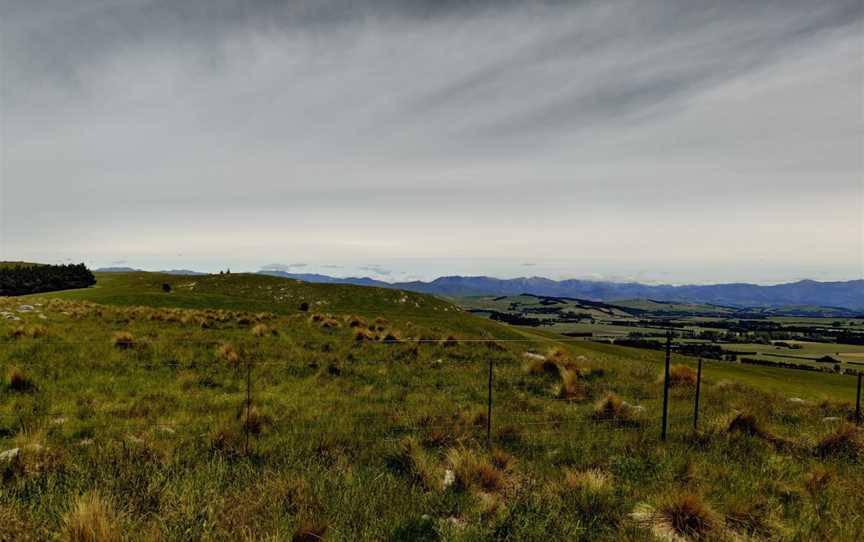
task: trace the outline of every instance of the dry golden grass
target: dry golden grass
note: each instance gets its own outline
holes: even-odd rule
[[[717,515],[698,495],[691,493],[683,493],[676,495],[670,496],[661,501],[655,510],[654,518],[661,531],[665,528],[678,535],[692,539],[699,540],[705,539],[716,532],[721,524],[720,520]]]
[[[359,327],[363,328],[368,327],[365,321],[358,316],[354,315],[349,315],[345,320],[347,325],[352,328]]]
[[[559,397],[561,398],[575,401],[584,400],[586,396],[584,384],[579,381],[579,374],[576,370],[559,368],[559,372],[561,380],[561,386],[559,390]]]
[[[611,492],[612,488],[611,476],[602,470],[596,469],[591,469],[580,471],[567,468],[564,472],[563,486],[567,489],[571,491],[583,492],[591,494],[605,494]]]
[[[219,346],[217,350],[217,357],[220,359],[225,361],[230,367],[236,367],[240,364],[241,356],[230,343],[226,343]]]
[[[271,333],[270,329],[267,325],[263,324],[257,324],[251,328],[251,334],[256,337],[263,337]]]
[[[448,451],[447,460],[453,471],[456,483],[460,488],[468,490],[473,489],[489,492],[496,492],[503,491],[507,486],[507,481],[504,473],[485,458],[478,457],[477,453],[465,448],[455,448]]]
[[[355,332],[354,337],[355,341],[361,342],[368,341],[374,341],[378,339],[378,335],[372,331],[368,329],[361,328],[357,328]]]
[[[670,367],[669,382],[670,386],[679,387],[695,387],[697,380],[697,372],[688,366],[683,364],[677,364]]]
[[[110,501],[102,497],[98,493],[92,492],[78,497],[70,510],[63,518],[63,538],[69,542],[119,542],[122,538],[119,516]]]
[[[134,336],[130,332],[124,331],[114,332],[111,342],[117,349],[125,350],[135,348],[138,344]]]
[[[637,417],[637,410],[613,393],[609,393],[606,397],[596,403],[594,410],[594,418],[597,420],[615,420],[625,422],[635,421]]]

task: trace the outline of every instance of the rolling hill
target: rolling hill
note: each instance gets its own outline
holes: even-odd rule
[[[510,295],[531,294],[543,296],[576,298],[597,301],[609,301],[639,299],[750,308],[796,306],[839,308],[864,312],[864,280],[836,282],[821,282],[810,280],[767,286],[743,283],[677,286],[578,280],[574,279],[558,281],[540,277],[503,279],[481,276],[472,277],[456,276],[441,277],[429,282],[420,281],[389,283],[368,278],[338,278],[313,274],[294,274],[277,271],[264,271],[265,274],[315,282],[355,284],[407,290],[454,297],[489,295]]]

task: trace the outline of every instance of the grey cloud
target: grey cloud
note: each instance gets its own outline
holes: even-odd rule
[[[380,275],[388,276],[392,274],[391,270],[386,268],[379,265],[366,265],[358,267],[358,269]]]
[[[223,250],[237,257],[235,268],[252,268],[281,254],[356,269],[365,262],[371,273],[389,273],[398,257],[510,258],[510,268],[567,254],[597,262],[632,255],[641,270],[656,257],[640,239],[674,235],[667,253],[678,262],[700,262],[709,269],[735,269],[752,260],[772,271],[788,266],[811,271],[814,260],[832,269],[860,270],[861,80],[861,4],[859,0],[805,1],[614,0],[610,2],[326,0],[288,1],[152,0],[0,2],[3,136],[2,240],[10,254],[85,254],[106,263],[118,256],[150,262],[153,254],[184,255],[182,262],[158,261],[152,268],[191,267],[184,261],[224,263]],[[794,217],[811,216],[814,208],[832,208],[816,227]],[[609,263],[603,273],[632,276]]]
[[[307,267],[307,263],[303,263],[281,264],[275,263],[262,266],[260,271],[278,271],[289,272],[295,269],[301,269]]]

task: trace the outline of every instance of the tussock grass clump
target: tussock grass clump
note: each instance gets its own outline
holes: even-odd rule
[[[606,397],[597,402],[594,409],[594,419],[599,421],[610,420],[616,420],[622,422],[635,422],[638,416],[638,411],[631,405],[623,400],[613,393],[609,393]]]
[[[27,331],[23,326],[19,326],[12,329],[8,332],[8,336],[13,339],[20,339],[27,336]]]
[[[559,389],[559,397],[565,399],[576,401],[585,399],[586,395],[584,385],[579,380],[579,373],[573,369],[559,368],[559,372],[561,380],[561,385]]]
[[[320,322],[320,327],[324,329],[333,329],[341,327],[340,321],[332,317],[328,317]]]
[[[780,448],[790,446],[787,441],[773,434],[769,431],[763,428],[756,418],[750,414],[740,413],[733,417],[728,426],[727,431],[730,434],[740,434],[761,439],[772,444],[776,447]]]
[[[684,493],[667,497],[660,502],[656,508],[654,514],[655,525],[659,531],[667,530],[677,535],[697,540],[705,539],[716,532],[720,525],[719,517],[702,499],[699,495],[691,493]]]
[[[278,335],[278,331],[269,327],[266,324],[260,323],[254,326],[251,330],[251,334],[256,337],[263,337],[269,334],[274,336]]]
[[[354,315],[349,315],[345,320],[348,327],[353,328],[361,327],[362,328],[368,327],[366,323],[363,319],[358,316]]]
[[[135,348],[138,344],[134,336],[130,332],[120,331],[113,334],[111,341],[114,347],[121,350],[127,350]]]
[[[682,364],[677,364],[670,367],[669,382],[670,386],[677,387],[695,387],[697,380],[697,372],[689,366]],[[661,383],[663,378],[661,374]]]
[[[378,339],[378,335],[372,331],[368,329],[358,328],[355,332],[354,336],[354,340],[359,342],[374,341]]]
[[[28,392],[34,390],[36,386],[33,380],[21,370],[16,367],[11,367],[7,370],[6,379],[7,387],[10,391],[21,392]]]
[[[386,462],[391,469],[421,483],[429,490],[441,490],[446,484],[443,470],[438,465],[432,455],[428,453],[414,437],[407,437],[396,443],[395,448],[387,455]]]
[[[231,367],[237,367],[241,361],[241,356],[230,343],[221,344],[217,349],[217,357],[220,359],[225,361]]]
[[[590,469],[581,471],[572,469],[565,469],[564,474],[563,485],[567,490],[599,495],[611,492],[612,488],[612,484],[610,475],[599,469]]]
[[[474,452],[465,448],[454,448],[447,452],[447,460],[451,467],[454,474],[457,487],[467,490],[476,489],[488,492],[500,492],[507,488],[507,482],[504,472],[496,467],[488,460],[479,456]]]
[[[538,357],[531,356],[529,362],[526,367],[526,371],[530,374],[535,376],[544,374],[553,375],[557,375],[559,371],[558,366],[555,362],[542,356]]]
[[[64,539],[69,542],[118,542],[123,539],[119,523],[119,516],[110,501],[93,492],[85,494],[77,498],[71,509],[63,518],[64,526],[63,531]]]
[[[27,328],[27,336],[34,339],[40,338],[45,336],[49,333],[46,327],[41,325],[35,325]]]
[[[862,439],[861,430],[850,424],[842,424],[832,432],[821,439],[816,446],[815,453],[822,458],[844,458],[852,460],[857,460],[864,456],[864,439]]]

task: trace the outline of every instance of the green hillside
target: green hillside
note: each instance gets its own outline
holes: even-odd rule
[[[578,540],[853,540],[864,528],[864,518],[847,512],[864,508],[864,436],[851,425],[854,380],[850,377],[708,362],[703,374],[699,430],[692,429],[695,376],[692,359],[675,355],[667,440],[660,439],[663,398],[662,353],[566,339],[546,329],[508,326],[462,312],[446,301],[424,295],[355,286],[309,284],[258,275],[217,275],[196,277],[133,273],[100,275],[96,287],[0,300],[0,540],[417,540],[421,541]]]
[[[295,314],[303,312],[334,313],[421,321],[430,325],[446,322],[450,329],[460,329],[466,334],[481,336],[491,333],[513,334],[509,330],[472,317],[453,304],[434,296],[398,290],[350,285],[309,283],[291,279],[254,274],[237,273],[196,276],[181,276],[144,272],[96,273],[97,284],[91,288],[39,294],[30,298],[75,300],[125,306],[170,307],[194,309],[218,309],[285,314]],[[163,290],[164,284],[170,285],[170,293]],[[303,303],[309,304],[306,311],[300,310]]]

